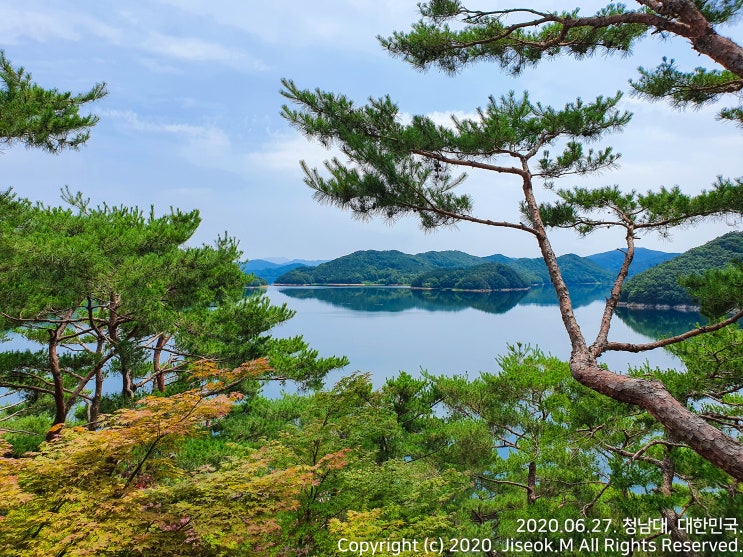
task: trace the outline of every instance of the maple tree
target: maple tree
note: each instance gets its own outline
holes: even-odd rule
[[[271,443],[258,450],[242,448],[218,467],[203,467],[189,472],[177,466],[173,457],[183,439],[206,433],[205,425],[226,415],[240,395],[219,394],[231,381],[264,372],[266,361],[255,361],[231,371],[218,370],[211,365],[200,366],[191,378],[202,387],[166,397],[151,396],[141,400],[136,408],[123,409],[106,418],[102,428],[93,432],[81,427],[63,428],[54,440],[43,445],[38,453],[21,458],[0,457],[0,550],[7,556],[76,555],[228,555],[267,554],[279,538],[282,515],[297,508],[300,492],[312,484],[316,466],[275,467],[282,448]],[[3,453],[10,447],[3,441]]]

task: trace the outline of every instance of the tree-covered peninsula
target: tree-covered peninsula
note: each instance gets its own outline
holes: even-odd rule
[[[500,290],[519,289],[550,284],[547,268],[541,258],[527,258],[513,259],[500,255],[477,257],[458,251],[427,252],[411,256],[397,251],[378,251],[368,250],[355,252],[314,267],[299,267],[277,277],[275,283],[282,285],[407,285],[428,288],[453,288],[465,290]],[[557,258],[569,284],[590,284],[609,283],[612,277],[610,273],[588,259],[572,254],[568,254]],[[489,287],[490,279],[482,279],[485,274],[492,275],[493,269],[498,269],[499,278],[493,280]]]
[[[529,283],[523,275],[509,266],[499,263],[488,263],[467,269],[440,269],[421,274],[412,281],[411,286],[415,288],[464,290],[475,291],[520,290],[525,290],[529,288]]]
[[[699,304],[684,284],[683,278],[702,274],[713,269],[723,269],[735,261],[743,260],[743,232],[731,232],[701,246],[692,249],[675,258],[643,272],[627,280],[620,297],[620,303],[625,306],[655,308],[659,306],[694,306]]]

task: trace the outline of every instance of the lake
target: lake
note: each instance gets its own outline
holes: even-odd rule
[[[550,288],[534,288],[528,291],[488,293],[414,290],[400,287],[282,287],[270,286],[266,292],[273,304],[285,304],[297,313],[293,318],[272,331],[277,338],[300,335],[323,356],[347,356],[351,364],[328,375],[326,386],[331,386],[342,377],[356,371],[369,372],[376,388],[401,370],[417,376],[422,368],[435,375],[467,374],[474,378],[481,372],[497,372],[496,358],[505,352],[508,344],[522,343],[540,347],[542,351],[564,359],[569,357],[570,345],[561,320],[554,291]],[[610,340],[643,342],[684,331],[702,319],[698,314],[671,311],[629,310],[620,308],[614,318]],[[586,336],[590,339],[597,331],[607,291],[605,286],[580,286],[571,288],[576,315]],[[644,354],[610,353],[601,360],[617,371],[647,363],[660,368],[678,367],[679,361],[662,349]],[[2,349],[13,350],[39,347],[13,334]],[[105,380],[105,392],[120,392],[120,378],[114,375]],[[277,384],[268,384],[263,391],[268,396],[279,396],[283,387]],[[285,385],[287,391],[293,391],[292,385]]]
[[[467,374],[473,378],[482,371],[497,372],[496,358],[505,352],[507,345],[519,343],[537,346],[544,352],[565,359],[569,357],[570,345],[562,323],[554,292],[551,288],[533,289],[527,292],[500,292],[488,293],[414,290],[394,287],[271,287],[266,291],[273,304],[285,304],[296,312],[295,317],[274,330],[274,336],[285,337],[301,334],[321,356],[344,355],[350,359],[349,366],[330,375],[326,383],[331,384],[342,376],[358,370],[371,373],[374,385],[379,386],[402,370],[414,375],[423,369],[433,374]],[[658,336],[667,336],[684,330],[702,319],[698,314],[669,311],[633,311],[621,309],[612,321],[610,341],[646,342]],[[577,318],[586,337],[591,340],[599,328],[607,287],[580,286],[571,288]],[[644,354],[610,353],[601,359],[617,372],[646,362],[655,367],[677,367],[679,361],[665,351],[657,350]]]

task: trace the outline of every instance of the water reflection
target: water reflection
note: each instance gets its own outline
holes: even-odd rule
[[[317,300],[339,308],[360,312],[386,312],[393,313],[415,310],[434,312],[460,312],[471,308],[492,314],[504,314],[518,306],[557,306],[556,294],[551,287],[533,288],[528,291],[496,292],[471,292],[436,290],[421,290],[399,287],[281,287],[277,290],[287,297],[299,300]],[[634,331],[647,337],[658,338],[675,335],[695,327],[699,323],[704,323],[706,319],[698,313],[667,310],[633,310],[626,308],[617,308],[616,317]],[[608,294],[606,285],[572,285],[570,291],[574,308],[586,307],[597,301],[603,302]]]
[[[609,288],[604,284],[589,284],[585,285],[578,284],[568,286],[574,308],[578,308],[587,306],[597,300],[604,300],[608,295]],[[557,296],[552,285],[539,288],[531,288],[521,302],[523,304],[527,304],[549,306],[558,306]]]
[[[453,312],[473,308],[490,313],[500,314],[508,311],[517,305],[526,295],[526,291],[510,292],[458,292],[435,290],[420,290],[407,288],[393,287],[284,287],[277,289],[283,294],[294,299],[316,299],[341,308],[364,312],[400,312],[413,309],[435,312],[444,311]]]
[[[699,324],[704,324],[708,321],[698,312],[684,312],[672,310],[653,310],[649,309],[637,310],[621,307],[616,309],[616,316],[634,331],[646,336],[657,339],[677,335],[694,328]]]
[[[449,310],[456,311],[468,308],[478,309],[487,313],[498,314],[506,313],[517,305],[527,295],[527,291],[489,292],[473,292],[433,290],[411,290],[414,298],[425,301],[441,310]]]

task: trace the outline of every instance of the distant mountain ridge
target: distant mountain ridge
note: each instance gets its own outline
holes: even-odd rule
[[[456,284],[465,279],[464,284],[499,284],[498,289],[512,289],[546,284],[550,282],[546,266],[541,258],[527,258],[515,259],[497,254],[486,257],[478,257],[459,251],[426,252],[412,255],[395,250],[382,251],[362,250],[321,264],[315,267],[304,266],[295,268],[275,278],[275,282],[284,285],[351,285],[364,284],[387,285],[412,285],[421,275],[443,269],[464,270],[487,264],[502,264],[510,271],[496,274],[510,277],[496,279],[491,267],[487,272],[489,278],[485,278],[483,269],[458,274]],[[566,280],[569,284],[593,284],[610,282],[614,277],[611,273],[588,259],[571,253],[557,258]],[[481,275],[477,281],[473,274]],[[448,277],[444,283],[451,283]],[[488,289],[484,287],[467,289]]]
[[[315,266],[325,262],[327,260],[302,260],[300,259],[288,260],[284,263],[278,263],[266,260],[258,259],[240,263],[241,270],[248,274],[252,274],[261,279],[264,279],[268,284],[272,284],[276,278],[294,269],[304,266]]]
[[[249,272],[266,269],[275,269],[283,267],[293,266],[295,268],[300,265],[307,266],[316,266],[327,261],[328,260],[312,260],[296,259],[279,262],[260,259],[245,261],[240,264],[243,271]]]
[[[255,260],[241,264],[243,270],[267,281],[284,285],[411,285],[423,288],[447,288],[467,290],[505,290],[550,284],[546,266],[541,258],[514,258],[499,254],[481,257],[454,250],[424,252],[412,255],[395,250],[362,250],[331,260],[293,260],[283,264],[268,260]],[[638,247],[620,301],[621,305],[656,307],[691,305],[695,302],[678,283],[678,277],[725,266],[734,259],[743,260],[743,232],[732,232],[682,254]],[[567,284],[607,284],[613,281],[624,259],[624,251],[617,249],[582,257],[571,253],[557,258]],[[503,264],[504,268],[477,266]]]
[[[628,276],[633,276],[648,269],[681,255],[680,253],[671,253],[639,247],[635,249],[633,260],[630,267]],[[619,271],[624,260],[626,250],[621,250],[618,249],[587,256],[588,259],[615,274]]]

